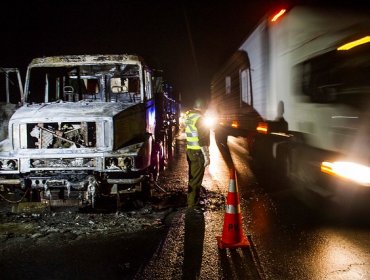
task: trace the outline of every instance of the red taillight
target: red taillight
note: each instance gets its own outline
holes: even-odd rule
[[[271,18],[271,22],[276,22],[284,13],[285,15],[286,10],[287,9],[281,9],[280,11]]]
[[[239,125],[238,121],[234,121],[236,120],[232,121],[231,126],[234,128],[238,128],[239,126]]]
[[[256,129],[259,133],[266,134],[268,133],[268,124],[265,122],[259,122],[257,127]]]

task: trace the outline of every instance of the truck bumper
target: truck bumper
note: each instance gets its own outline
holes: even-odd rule
[[[22,181],[21,179],[0,179],[0,185],[20,185]]]
[[[147,178],[146,176],[142,175],[141,176],[137,178],[123,179],[107,179],[107,183],[110,184],[138,184],[146,180]]]

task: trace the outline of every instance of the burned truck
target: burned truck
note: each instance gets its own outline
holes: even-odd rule
[[[0,184],[17,188],[24,191],[30,199],[36,200],[58,205],[70,201],[77,201],[94,207],[99,198],[106,196],[117,196],[118,201],[121,195],[139,193],[146,197],[150,195],[153,184],[163,166],[163,158],[168,156],[168,146],[162,143],[167,140],[165,111],[156,109],[157,99],[164,95],[163,87],[157,91],[153,85],[158,83],[152,69],[147,66],[141,57],[134,55],[72,55],[68,56],[46,57],[33,59],[27,70],[24,89],[25,99],[24,105],[15,111],[9,122],[9,137],[0,143]]]

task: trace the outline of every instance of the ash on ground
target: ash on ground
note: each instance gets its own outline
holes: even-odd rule
[[[186,160],[182,154],[176,159],[176,163],[162,173],[154,190],[152,200],[146,201],[134,200],[128,208],[112,211],[86,210],[78,208],[68,208],[64,207],[51,209],[46,207],[34,209],[28,207],[26,211],[19,210],[13,211],[16,206],[0,199],[0,243],[3,250],[11,250],[13,246],[20,246],[25,243],[29,246],[36,246],[41,243],[52,242],[54,246],[62,246],[90,238],[102,236],[121,235],[127,233],[133,233],[162,227],[166,227],[166,218],[173,212],[186,207],[187,181],[187,173]],[[217,211],[224,208],[224,195],[203,189],[202,195],[204,211]]]

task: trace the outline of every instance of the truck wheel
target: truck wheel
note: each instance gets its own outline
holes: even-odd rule
[[[249,155],[250,153],[251,158],[250,165],[252,170],[257,176],[264,172],[263,165],[264,167],[263,156],[261,150],[263,145],[259,142],[261,142],[260,139],[254,138],[253,141],[253,145],[250,146]]]
[[[291,177],[291,170],[292,166],[291,159],[289,152],[284,149],[282,151],[278,151],[278,158],[276,168],[277,173],[279,182],[283,185],[287,187],[291,186],[290,185]]]
[[[142,188],[141,197],[143,201],[147,201],[151,199],[152,197],[153,188],[151,182],[149,181],[145,181],[147,182],[143,182]]]

